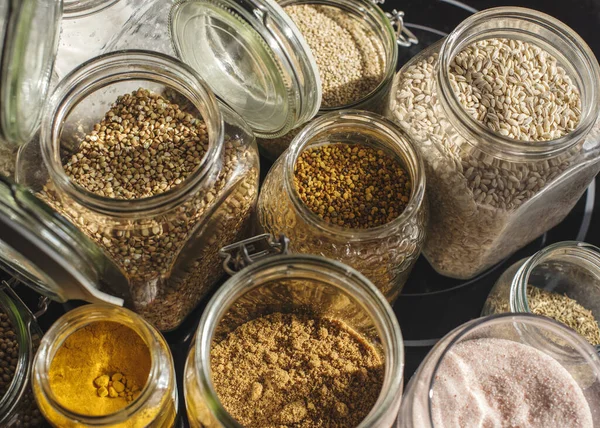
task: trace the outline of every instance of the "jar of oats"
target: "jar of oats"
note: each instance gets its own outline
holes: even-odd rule
[[[322,257],[307,255],[266,256],[231,277],[209,302],[201,320],[186,363],[184,389],[189,422],[192,427],[230,427],[299,426],[392,427],[399,408],[403,386],[403,341],[396,317],[384,297],[369,280],[353,268]],[[252,246],[262,248],[256,241]]]
[[[162,331],[175,329],[219,281],[223,273],[218,254],[219,247],[243,238],[248,231],[258,192],[259,162],[252,131],[241,117],[217,100],[203,80],[190,68],[172,57],[144,51],[122,51],[98,57],[78,68],[59,84],[45,108],[39,145],[25,147],[18,164],[19,185],[26,185],[37,196],[37,200],[18,186],[11,187],[18,198],[11,208],[21,223],[5,230],[0,239],[10,251],[2,250],[4,264],[25,276],[38,288],[51,289],[58,300],[78,298],[94,302],[124,303]]]
[[[431,207],[431,218],[424,254],[435,270],[444,275],[463,279],[472,278],[505,258],[563,220],[600,169],[600,126],[598,122],[600,69],[592,51],[574,31],[558,20],[539,12],[521,8],[496,8],[477,13],[460,24],[446,39],[424,51],[404,66],[397,76],[389,116],[416,141],[425,163]]]
[[[277,160],[264,181],[258,204],[258,218],[261,226],[267,233],[284,234],[290,238],[292,251],[296,253],[316,254],[343,262],[358,270],[373,282],[390,302],[396,299],[405,283],[424,243],[428,217],[427,202],[425,195],[425,173],[421,157],[405,133],[391,122],[376,114],[357,110],[347,110],[328,114],[311,122],[292,142],[285,154]]]

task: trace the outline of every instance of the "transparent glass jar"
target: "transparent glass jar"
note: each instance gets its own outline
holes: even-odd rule
[[[293,141],[285,154],[278,159],[269,172],[262,187],[258,205],[258,216],[261,227],[267,232],[275,235],[284,234],[290,238],[292,251],[296,253],[316,254],[343,262],[358,270],[373,282],[390,302],[396,299],[405,283],[424,243],[428,217],[427,202],[425,196],[425,174],[421,158],[405,134],[390,122],[377,114],[354,110],[329,113],[310,123]],[[410,199],[403,213],[393,221],[381,226],[365,229],[349,229],[328,223],[308,209],[301,200],[294,185],[295,164],[301,153],[311,147],[338,142],[352,144],[363,144],[382,150],[397,158],[409,175],[412,187]]]
[[[35,353],[39,345],[42,333],[34,317],[27,308],[7,285],[0,283],[0,310],[7,314],[17,339],[18,347],[18,360],[14,377],[5,395],[0,398],[0,426],[9,428],[34,427],[39,427],[43,425],[43,418],[35,402],[30,385],[32,367]]]
[[[86,426],[124,428],[163,427],[173,427],[176,421],[178,400],[175,374],[173,360],[166,341],[160,333],[140,317],[126,309],[111,305],[92,304],[83,306],[68,312],[53,324],[42,340],[34,361],[32,382],[35,398],[45,418],[52,426],[64,428]],[[51,389],[49,377],[50,366],[55,355],[67,338],[78,330],[97,322],[114,322],[126,326],[139,335],[150,351],[151,363],[149,377],[139,396],[121,410],[110,415],[93,417],[72,412],[59,404]]]
[[[61,35],[54,69],[59,80],[82,63],[102,53],[108,41],[118,32],[134,13],[145,9],[150,2],[139,0],[63,0],[63,15],[61,23]]]
[[[394,313],[381,294],[362,274],[340,263],[315,256],[297,255],[284,256],[266,258],[246,268],[228,280],[209,302],[200,322],[185,368],[184,388],[188,417],[191,427],[236,427],[240,426],[225,410],[219,400],[212,382],[210,355],[212,343],[248,321],[273,312],[289,313],[295,310],[310,311],[322,316],[330,316],[345,323],[359,333],[379,351],[385,360],[385,371],[382,389],[372,410],[358,427],[391,427],[398,412],[402,393],[404,357],[402,336]]]
[[[463,279],[471,278],[505,258],[563,220],[600,169],[600,126],[598,122],[600,70],[596,59],[587,45],[575,32],[554,18],[536,11],[513,7],[491,9],[475,14],[464,21],[447,38],[419,54],[403,67],[398,74],[388,116],[401,126],[415,141],[424,159],[428,181],[428,192],[432,208],[428,236],[423,252],[434,269],[443,275]],[[474,119],[461,105],[452,88],[449,67],[454,57],[465,47],[477,41],[491,38],[505,38],[526,41],[547,51],[556,58],[579,89],[581,97],[581,120],[574,131],[561,138],[552,141],[524,142],[511,139],[494,132]]]
[[[283,8],[295,5],[312,5],[330,8],[336,11],[337,16],[344,15],[350,17],[356,21],[355,31],[362,33],[371,33],[374,40],[372,44],[380,58],[371,58],[371,61],[381,61],[383,72],[379,84],[371,91],[359,99],[349,104],[337,106],[327,106],[321,105],[316,117],[335,111],[346,109],[359,109],[384,114],[388,106],[398,58],[398,35],[389,18],[378,6],[376,1],[368,0],[280,0],[279,3]],[[287,148],[296,135],[298,135],[306,124],[292,130],[285,135],[274,139],[257,139],[262,154],[274,160],[278,158]],[[376,49],[377,45],[380,45],[380,49]]]
[[[457,346],[476,339],[494,339],[514,342],[529,346],[553,359],[565,368],[582,390],[592,415],[595,427],[597,423],[600,406],[600,395],[598,391],[600,384],[600,358],[593,348],[585,340],[563,325],[544,317],[528,314],[505,314],[473,320],[455,329],[438,342],[425,358],[407,386],[396,426],[404,428],[431,428],[435,426],[432,417],[432,402],[435,398],[434,391],[442,363],[453,353]],[[480,407],[476,397],[472,397],[472,402],[468,405],[481,410],[482,421],[486,408]],[[469,367],[463,364],[462,369],[466,378]],[[551,403],[551,396],[544,398]],[[495,411],[490,408],[489,413]]]
[[[156,53],[137,51],[123,51],[98,57],[80,67],[58,86],[45,109],[40,144],[25,149],[19,159],[19,180],[69,222],[59,225],[64,234],[78,236],[82,232],[91,240],[78,252],[95,255],[90,259],[97,273],[86,282],[113,284],[112,288],[124,295],[125,303],[162,331],[175,329],[218,281],[223,273],[218,253],[219,248],[246,236],[251,226],[249,221],[257,200],[259,168],[258,154],[252,133],[241,118],[228,108],[218,103],[210,90],[193,70],[173,58]],[[118,96],[134,91],[142,87],[176,102],[187,113],[205,122],[209,144],[200,165],[177,187],[149,198],[130,200],[104,197],[87,191],[69,178],[63,168],[63,159],[78,148],[85,136],[104,116]],[[115,271],[106,276],[106,266],[116,266],[126,280],[115,287]],[[42,230],[49,236],[54,233],[45,224]]]
[[[509,267],[496,282],[483,308],[482,315],[488,315],[507,312],[531,313],[527,296],[527,289],[528,285],[552,292],[567,296],[579,302],[592,312],[597,321],[600,321],[600,249],[592,245],[579,242],[559,242],[545,248],[528,258],[523,259]]]

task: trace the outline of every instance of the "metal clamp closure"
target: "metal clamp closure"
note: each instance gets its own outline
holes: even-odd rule
[[[401,46],[405,47],[409,47],[413,44],[418,44],[419,40],[412,31],[407,28],[404,23],[404,12],[393,9],[391,13],[386,11],[386,15],[390,20],[392,26],[396,32],[396,42]],[[376,5],[383,5],[385,2],[385,0],[371,0],[372,3]]]
[[[45,314],[47,310],[50,303],[50,299],[46,296],[39,296],[37,310],[34,314],[15,291],[14,287],[18,285],[18,281],[13,278],[8,281],[0,281],[0,290],[6,292],[17,304],[22,306],[26,311],[27,315],[31,316],[36,322],[39,317]]]
[[[237,242],[224,247],[219,251],[219,255],[225,259],[223,263],[224,270],[230,275],[232,275],[258,260],[275,255],[288,253],[289,239],[282,234],[277,240],[273,235],[266,233]]]

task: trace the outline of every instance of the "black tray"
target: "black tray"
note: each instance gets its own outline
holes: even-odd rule
[[[404,338],[406,364],[404,376],[406,383],[432,346],[449,331],[469,320],[479,316],[485,300],[494,283],[505,269],[517,260],[530,255],[552,243],[567,240],[578,240],[600,245],[600,203],[595,198],[595,182],[593,182],[571,213],[562,223],[510,257],[475,279],[464,281],[447,278],[437,274],[423,257],[419,259],[400,297],[394,305],[394,310],[399,320]],[[423,48],[437,41],[476,10],[510,3],[499,0],[470,0],[468,5],[454,0],[406,0],[402,2],[388,0],[382,7],[389,11],[397,7],[405,11],[408,26],[420,39],[420,45],[409,48],[400,48],[399,67]],[[563,1],[539,0],[522,0],[520,4],[547,12],[563,20],[581,34],[596,52],[600,45],[600,37],[593,31],[600,21],[600,7],[592,0],[577,1],[565,8]],[[183,391],[183,370],[190,344],[208,297],[178,329],[165,335],[174,356],[179,390],[180,419],[177,426],[187,427]],[[51,303],[46,314],[39,318],[40,325],[45,332],[57,318],[79,304],[71,302],[63,305]],[[35,308],[38,296],[28,288],[20,287],[18,292],[31,309]],[[264,175],[271,165],[266,159],[261,159],[261,167]]]

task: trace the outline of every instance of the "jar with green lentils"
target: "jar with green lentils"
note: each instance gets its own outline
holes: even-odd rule
[[[27,308],[5,282],[0,281],[0,426],[10,428],[35,428],[42,427],[44,422],[33,395],[30,384],[33,360],[41,339],[42,333],[34,317]]]
[[[388,115],[412,137],[424,160],[428,183],[428,194],[431,204],[431,219],[424,254],[434,269],[443,275],[463,279],[472,278],[501,261],[563,220],[579,199],[600,169],[600,67],[591,50],[577,34],[563,23],[538,11],[512,7],[490,9],[473,15],[462,23],[444,40],[419,54],[403,67],[397,76]]]
[[[164,332],[176,328],[220,280],[223,273],[218,251],[223,245],[243,239],[251,226],[250,219],[257,201],[259,169],[258,154],[252,131],[240,116],[218,101],[205,83],[192,69],[172,57],[144,51],[122,51],[98,57],[78,68],[59,84],[45,108],[39,146],[25,148],[18,165],[20,181],[53,210],[53,216],[61,220],[62,235],[75,237],[82,232],[90,240],[71,260],[76,261],[82,253],[92,266],[69,270],[82,272],[77,282],[91,283],[93,288],[112,288],[111,294],[120,296],[128,306]],[[83,298],[98,302],[98,293],[94,290]],[[49,236],[54,232],[47,224],[42,232]],[[45,238],[49,245],[55,245],[55,241]],[[82,241],[73,237],[73,246]]]
[[[278,159],[265,179],[258,202],[258,216],[261,227],[268,233],[286,235],[291,239],[290,250],[295,253],[316,254],[340,261],[353,267],[370,279],[383,293],[390,302],[397,298],[420,252],[424,242],[428,216],[425,195],[425,173],[421,158],[406,135],[391,122],[376,114],[357,110],[346,110],[327,114],[309,124],[292,142],[288,151]]]

